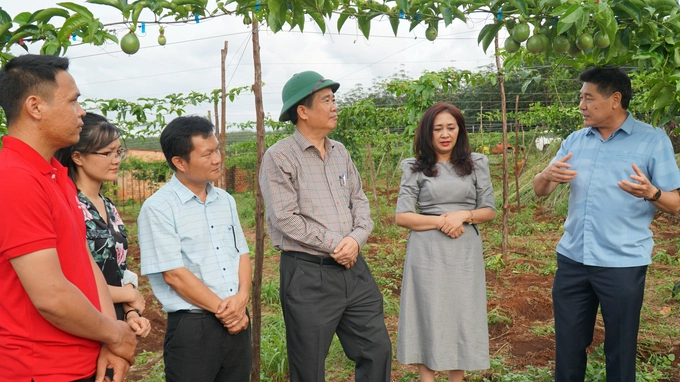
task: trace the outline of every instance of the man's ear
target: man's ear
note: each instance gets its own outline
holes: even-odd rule
[[[172,159],[172,163],[174,164],[178,171],[185,172],[186,172],[186,161],[180,157],[178,156],[174,156]]]
[[[615,92],[610,96],[614,98],[612,100],[613,102],[613,108],[617,108],[621,107],[622,94],[619,92]]]
[[[306,106],[302,105],[298,105],[297,109],[298,119],[306,121],[309,117],[308,118],[307,112],[308,108]]]
[[[33,118],[37,120],[42,119],[43,112],[42,107],[45,102],[44,99],[36,95],[29,95],[26,99],[23,105],[24,110]]]

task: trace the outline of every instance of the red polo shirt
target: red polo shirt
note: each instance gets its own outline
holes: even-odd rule
[[[100,310],[97,287],[86,246],[86,235],[81,211],[78,206],[75,186],[67,175],[67,170],[52,157],[50,164],[32,148],[16,138],[4,136],[0,156],[0,381],[70,381],[94,375],[100,346],[98,342],[74,336],[58,329],[42,317],[30,300],[10,262],[14,258],[44,249],[56,248],[63,274]]]

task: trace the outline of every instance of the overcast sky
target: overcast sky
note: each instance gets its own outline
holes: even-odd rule
[[[417,77],[425,70],[437,70],[448,67],[471,70],[493,63],[492,46],[487,56],[477,44],[477,35],[487,20],[477,15],[466,23],[457,20],[447,27],[440,23],[438,37],[433,43],[425,39],[425,25],[419,25],[409,33],[409,21],[401,21],[397,38],[392,32],[389,21],[373,19],[370,40],[366,40],[352,19],[348,19],[340,34],[335,28],[337,17],[330,21],[326,34],[322,34],[316,25],[309,17],[304,32],[284,30],[274,35],[265,25],[260,31],[264,110],[276,120],[282,107],[281,90],[286,81],[295,73],[306,70],[314,70],[341,84],[338,96],[360,83],[367,89],[374,79],[385,78],[403,69],[411,77]],[[253,58],[250,27],[243,24],[242,19],[232,16],[224,16],[197,23],[167,25],[165,34],[168,42],[164,48],[157,44],[158,25],[146,23],[145,34],[137,27],[142,49],[130,57],[112,43],[100,47],[81,45],[69,48],[67,55],[71,60],[70,71],[82,92],[82,98],[121,98],[134,101],[141,97],[161,98],[171,93],[208,92],[220,87],[220,51],[228,40],[227,69],[227,89],[252,84],[254,79]],[[254,96],[245,93],[227,106],[227,121],[236,123],[255,120]],[[55,6],[55,0],[0,0],[0,6],[12,16],[25,11],[34,11]],[[71,0],[85,5],[105,24],[122,21],[122,16],[115,8],[87,3],[83,0]],[[213,106],[207,105],[188,109],[191,113],[205,115]],[[115,26],[119,39],[127,32],[123,25]],[[152,13],[144,11],[139,21],[153,20]],[[39,53],[40,45],[29,47],[30,53]],[[20,49],[12,52],[18,55],[25,51]],[[209,10],[217,1],[211,0]]]

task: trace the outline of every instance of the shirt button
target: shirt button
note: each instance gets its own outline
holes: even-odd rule
[[[226,271],[226,268],[223,268],[223,271]]]
[[[211,224],[211,228],[214,228],[213,224],[212,226]]]
[[[216,247],[217,250],[219,250],[219,247]]]

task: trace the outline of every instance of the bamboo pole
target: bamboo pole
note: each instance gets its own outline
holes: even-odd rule
[[[370,142],[368,143],[367,144],[367,160],[369,161],[370,177],[372,187],[374,203],[377,204],[377,197],[375,176],[373,160],[372,151]]]
[[[221,51],[221,113],[220,124],[216,125],[218,132],[220,154],[222,155],[222,161],[220,182],[223,189],[227,190],[226,179],[226,168],[225,164],[226,154],[226,84],[226,58],[228,50],[228,41],[224,41],[224,47]],[[216,117],[217,119],[217,112]]]
[[[507,115],[506,98],[504,86],[504,77],[502,71],[500,59],[499,42],[498,34],[496,34],[495,41],[495,55],[497,70],[497,74],[500,88],[501,104],[502,117],[503,137],[503,148],[502,152],[503,158],[503,199],[502,234],[502,246],[501,250],[504,263],[508,265],[508,217],[509,213],[508,192],[508,175],[507,134]]]
[[[520,194],[519,185],[520,167],[522,166],[519,162],[519,157],[518,159],[519,151],[519,130],[518,111],[519,95],[516,95],[515,110],[515,136],[514,159],[514,170],[516,190],[516,197],[518,212],[521,208]]]
[[[265,233],[264,202],[259,183],[259,173],[265,149],[264,118],[262,91],[262,74],[259,35],[259,24],[256,16],[253,12],[252,17],[252,35],[254,67],[254,77],[253,92],[255,96],[256,120],[257,162],[255,181],[256,185],[256,237],[255,270],[252,283],[252,345],[253,357],[251,381],[260,382],[261,354],[261,320],[262,316],[261,303],[261,293],[263,266]]]

